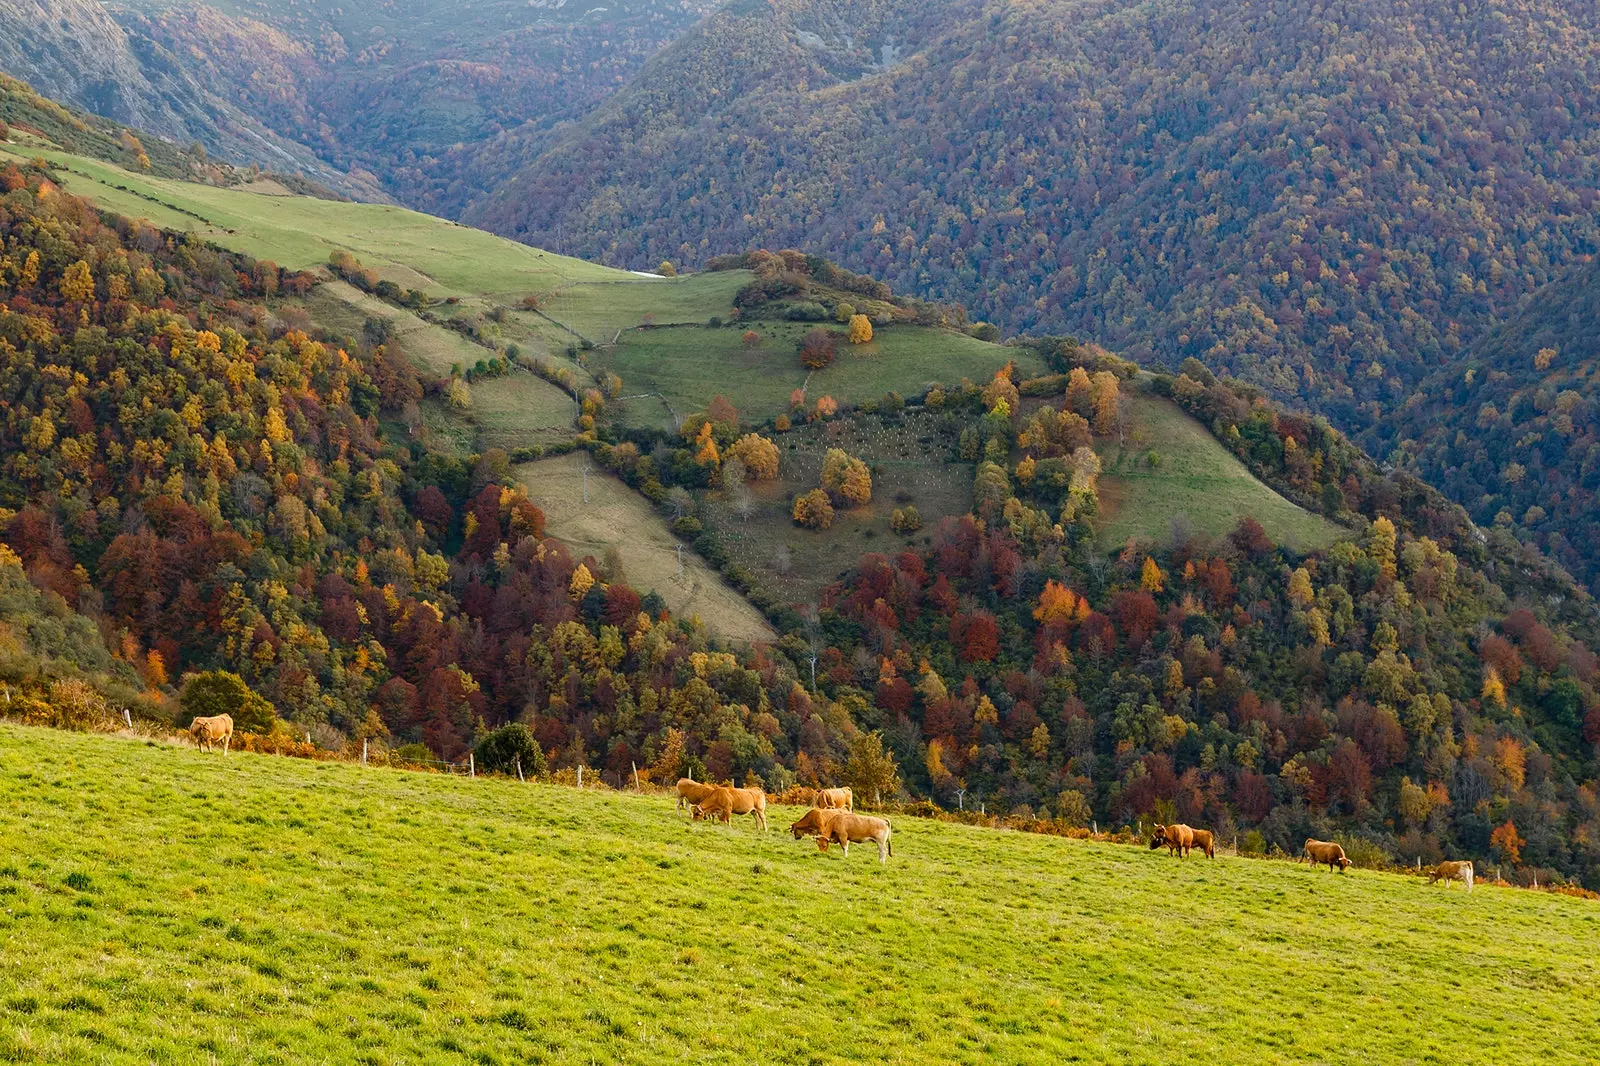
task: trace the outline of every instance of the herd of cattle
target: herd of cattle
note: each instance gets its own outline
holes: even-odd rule
[[[1154,850],[1166,845],[1170,855],[1187,857],[1191,849],[1199,849],[1209,858],[1214,858],[1213,832],[1193,828],[1183,824],[1160,825],[1155,824],[1149,847]],[[1339,843],[1312,839],[1305,840],[1299,861],[1310,863],[1314,867],[1326,864],[1330,870],[1345,871],[1352,864]],[[1470,892],[1474,883],[1474,869],[1471,861],[1446,861],[1438,864],[1429,873],[1429,884],[1461,880]]]
[[[826,852],[831,842],[839,844],[847,857],[850,843],[876,843],[881,863],[886,863],[892,852],[890,824],[884,819],[853,814],[853,790],[846,788],[818,789],[812,809],[789,826],[795,840],[814,835],[820,851]],[[760,830],[766,832],[766,794],[762,788],[737,788],[697,782],[690,778],[681,778],[677,784],[677,809],[689,808],[694,820],[719,820],[726,824],[734,814],[753,814]]]
[[[795,840],[814,835],[820,851],[826,852],[831,842],[839,844],[847,857],[850,843],[872,842],[877,846],[881,864],[892,855],[891,832],[888,820],[854,814],[851,788],[818,789],[812,809],[789,826]],[[763,788],[739,788],[698,782],[686,777],[677,782],[677,810],[689,809],[694,820],[720,821],[730,825],[733,815],[752,814],[760,832],[767,831],[766,794]],[[1187,857],[1191,850],[1198,849],[1208,858],[1215,857],[1214,833],[1182,824],[1156,824],[1148,847],[1153,850],[1166,846],[1170,855]],[[232,716],[195,717],[188,731],[198,746],[207,751],[219,745],[226,756],[233,732]],[[1345,871],[1351,864],[1339,843],[1306,839],[1299,861]],[[1471,861],[1445,861],[1430,871],[1429,884],[1461,880],[1470,892],[1474,883],[1474,870]]]

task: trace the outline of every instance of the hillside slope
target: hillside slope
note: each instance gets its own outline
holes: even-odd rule
[[[882,868],[868,849],[823,855],[782,830],[798,809],[771,808],[774,833],[687,823],[667,799],[234,754],[229,759],[162,745],[0,726],[0,1004],[0,1057],[10,1061],[459,1061],[1043,1063],[1067,1060],[1382,1063],[1426,1061],[1446,1034],[1472,1033],[1473,1057],[1583,1063],[1596,1016],[1595,903],[1536,892],[1430,889],[1418,878],[1229,858],[1179,860],[1140,849],[894,818],[894,857]]]
[[[1576,256],[1595,249],[1594,189],[1600,176],[1600,14],[1587,0],[1540,0],[1508,9],[1435,0],[1339,0],[1314,8],[1278,0],[1160,0],[1135,6],[1089,0],[1031,6],[974,0],[932,6],[904,0],[755,0],[732,4],[659,55],[630,86],[464,218],[536,243],[578,234],[578,253],[630,266],[757,245],[807,247],[926,297],[958,301],[1012,330],[1076,331],[1142,361],[1177,363],[1191,354],[1289,397],[1303,394],[1350,428],[1399,402],[1408,387]]]
[[[1560,562],[1592,588],[1600,591],[1600,512],[1595,503],[1600,484],[1600,407],[1600,261],[1589,261],[1532,294],[1522,308],[1460,358],[1426,378],[1389,422],[1370,433],[1371,447],[1410,467],[1462,503],[1480,524],[1507,526]]]
[[[225,160],[243,165],[254,161],[270,169],[297,173],[351,194],[384,198],[374,183],[351,177],[321,161],[292,135],[280,136],[258,120],[250,108],[238,106],[225,80],[214,76],[207,55],[169,51],[152,41],[129,35],[99,0],[0,0],[0,71],[28,81],[45,94],[181,146],[199,143]]]

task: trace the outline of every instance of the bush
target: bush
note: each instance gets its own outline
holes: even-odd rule
[[[268,700],[251,690],[239,675],[227,671],[213,670],[189,675],[185,680],[180,695],[180,713],[177,725],[186,729],[195,718],[228,714],[233,718],[235,731],[259,734],[271,733],[277,720],[276,710]]]
[[[394,750],[390,761],[398,763],[425,764],[435,759],[432,753],[423,743],[409,743]]]
[[[826,309],[819,303],[812,301],[803,301],[791,305],[786,312],[786,317],[793,321],[818,322],[826,320],[828,316]]]
[[[795,523],[807,528],[818,529],[826,529],[830,527],[834,518],[834,510],[827,493],[821,489],[815,489],[796,498],[793,506],[792,517]]]
[[[541,748],[526,724],[512,723],[488,733],[479,740],[474,750],[477,768],[484,771],[515,774],[519,758],[523,773],[538,775],[547,771],[547,763]]]
[[[702,532],[702,524],[698,519],[689,515],[683,515],[673,521],[671,525],[672,532],[681,537],[692,540]]]

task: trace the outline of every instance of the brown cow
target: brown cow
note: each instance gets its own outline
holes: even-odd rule
[[[677,782],[677,802],[676,809],[682,810],[686,807],[693,807],[712,794],[718,786],[694,781],[692,778],[684,777]]]
[[[230,715],[223,714],[209,717],[196,717],[189,728],[190,735],[202,750],[210,751],[214,745],[221,743],[225,757],[228,753],[233,731],[233,721]]]
[[[1168,847],[1170,855],[1182,854],[1186,858],[1191,848],[1200,848],[1208,858],[1214,858],[1213,834],[1207,830],[1197,830],[1182,824],[1164,825],[1156,824],[1150,846],[1152,850],[1164,845]]]
[[[1464,882],[1469,893],[1472,889],[1475,875],[1473,864],[1469,861],[1445,861],[1437,865],[1429,874],[1429,883],[1433,884],[1442,881],[1447,883],[1451,880],[1460,880]]]
[[[809,835],[816,835],[819,851],[826,852],[830,842],[840,843],[847,857],[850,843],[871,841],[877,844],[881,864],[892,854],[891,829],[886,819],[856,815],[848,812],[813,808],[791,825],[791,832],[797,840]]]
[[[827,789],[819,789],[814,800],[814,806],[819,809],[840,809],[848,811],[853,810],[853,791],[848,787]]]
[[[1332,871],[1336,866],[1342,874],[1351,864],[1340,845],[1336,843],[1307,839],[1304,845],[1301,858],[1315,866],[1326,863]]]
[[[764,790],[760,788],[736,788],[716,786],[712,792],[693,808],[693,820],[719,820],[726,824],[731,823],[731,816],[735,814],[753,814],[759,830],[765,833],[768,828],[765,816],[766,798]]]

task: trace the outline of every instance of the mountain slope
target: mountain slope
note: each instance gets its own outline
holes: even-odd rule
[[[712,6],[710,0],[564,0],[560,3],[495,0],[464,4],[433,0],[396,5],[375,0],[286,4],[246,0],[230,3],[131,0],[108,6],[99,17],[125,35],[144,66],[132,71],[124,94],[137,101],[151,95],[138,76],[180,71],[219,119],[235,113],[376,188],[433,214],[456,215],[472,198],[536,156],[560,125],[580,117],[624,82],[650,54],[691,25]]]
[[[1279,0],[1167,0],[1043,4],[752,0],[731,5],[661,54],[624,90],[514,181],[465,213],[467,220],[534,241],[577,234],[581,253],[631,266],[761,245],[811,247],[912,292],[960,302],[1013,330],[1074,330],[1140,358],[1175,363],[1192,354],[1288,396],[1305,395],[1349,428],[1371,419],[1565,263],[1595,247],[1594,190],[1600,182],[1600,12],[1583,0],[1461,6],[1444,0],[1339,0],[1312,9]]]
[[[208,73],[210,59],[203,55],[175,55],[149,40],[127,34],[98,0],[0,0],[0,71],[25,79],[45,94],[182,146],[198,141],[223,159],[241,164],[256,162],[270,169],[296,172],[350,194],[383,198],[373,183],[354,180],[322,162],[308,149],[265,128],[248,110],[232,105],[225,83],[219,93]]]
[[[1600,427],[1596,427],[1600,396],[1600,261],[1589,261],[1532,294],[1521,309],[1477,343],[1463,358],[1427,377],[1392,420],[1371,435],[1373,447],[1406,464],[1461,502],[1478,522],[1510,527],[1567,567],[1592,589],[1600,589]]]

